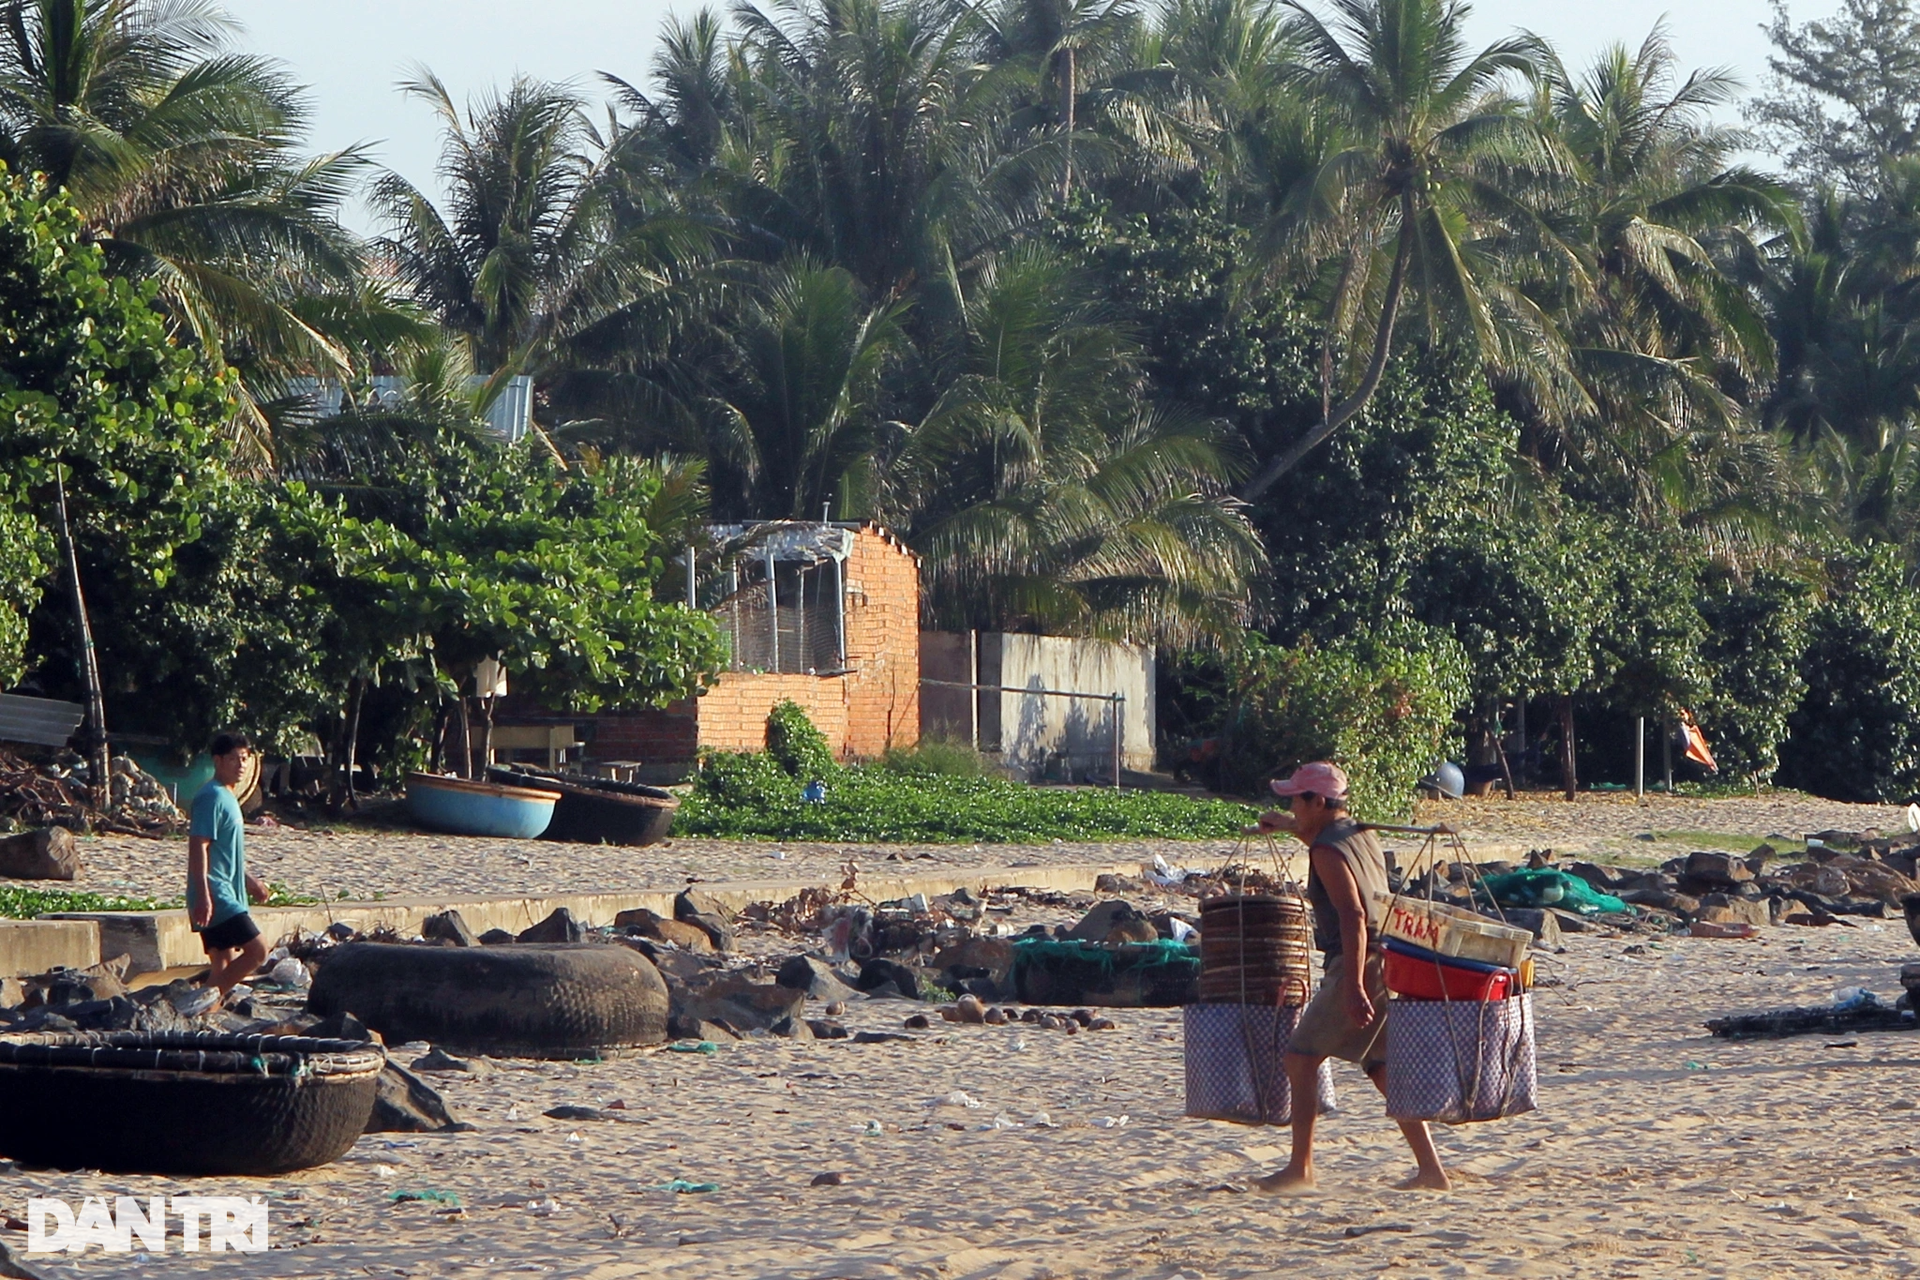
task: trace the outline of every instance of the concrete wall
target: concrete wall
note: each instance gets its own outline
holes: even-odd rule
[[[1124,695],[1122,743],[1124,768],[1147,771],[1154,763],[1156,730],[1154,654],[1152,648],[1076,638],[983,632],[976,635],[976,684]],[[1051,755],[1062,755],[1076,781],[1089,771],[1110,777],[1113,746],[1110,703],[1007,693],[979,695],[979,743],[983,750],[998,751],[1004,764],[1039,777]],[[964,633],[926,633],[922,638],[922,674],[930,679],[967,680],[968,638]],[[956,690],[928,689],[923,695],[932,711],[922,728],[926,735],[965,740],[969,733],[967,694]]]
[[[0,920],[0,978],[35,975],[57,967],[82,968],[102,960],[101,926],[88,920]]]
[[[876,757],[892,746],[913,746],[920,737],[919,559],[890,532],[869,524],[857,530],[845,567],[844,624],[848,672],[829,676],[725,672],[716,686],[696,700],[659,710],[589,716],[586,756],[594,760],[635,760],[661,767],[692,761],[699,747],[741,751],[764,747],[766,717],[776,703],[790,699],[803,707],[843,759]]]

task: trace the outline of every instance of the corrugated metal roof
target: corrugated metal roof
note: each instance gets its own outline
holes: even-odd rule
[[[0,741],[46,746],[64,746],[79,726],[84,716],[84,709],[80,704],[18,695],[0,694]]]
[[[768,521],[753,523],[716,524],[708,526],[710,535],[716,542],[721,555],[750,553],[762,557],[771,551],[773,560],[783,563],[816,563],[830,558],[844,561],[851,553],[857,526],[846,523],[830,523],[795,521]]]

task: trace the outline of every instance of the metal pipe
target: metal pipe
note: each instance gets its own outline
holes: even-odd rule
[[[959,689],[969,689],[981,692],[1064,697],[1109,702],[1124,699],[1122,694],[1102,694],[1071,691],[947,681],[922,677],[920,684]]]
[[[835,576],[835,608],[834,613],[837,661],[840,667],[844,669],[847,663],[845,628],[845,592],[844,567],[839,557],[829,557],[833,560]]]
[[[1635,789],[1637,798],[1644,799],[1645,791],[1644,781],[1645,755],[1644,747],[1645,716],[1636,718],[1635,769]]]
[[[1112,695],[1114,788],[1118,792],[1122,786],[1123,734],[1123,720],[1124,696],[1117,692]]]
[[[970,742],[975,750],[979,751],[980,703],[980,695],[976,692],[970,692],[968,699],[970,736]],[[968,632],[969,656],[968,670],[971,682],[977,682],[980,673],[978,647],[978,631],[971,628]]]
[[[687,582],[687,604],[690,609],[697,609],[696,564],[696,554],[694,548],[690,542],[686,550]]]
[[[770,544],[765,551],[765,564],[768,586],[771,645],[771,659],[770,670],[777,674],[780,670],[777,579],[776,564]]]

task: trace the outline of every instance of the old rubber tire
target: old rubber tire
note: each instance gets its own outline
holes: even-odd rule
[[[608,944],[520,944],[471,948],[351,942],[326,953],[310,992],[308,1009],[318,1014],[351,1013],[391,1043],[426,1041],[455,1050],[499,1056],[559,1058],[598,1056],[608,1051],[661,1043],[666,1039],[669,999],[664,979],[647,959],[625,946]]]
[[[385,1054],[369,1043],[282,1036],[130,1032],[103,1034],[45,1034],[0,1042],[0,1154],[24,1164],[130,1173],[211,1176],[269,1176],[324,1165],[347,1153],[365,1129],[372,1111]]]

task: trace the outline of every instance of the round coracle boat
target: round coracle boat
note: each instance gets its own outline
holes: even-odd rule
[[[414,772],[407,776],[406,795],[409,811],[417,822],[432,829],[453,834],[529,839],[540,837],[551,822],[558,795],[551,791]]]
[[[367,1127],[386,1055],[368,1042],[285,1036],[182,1032],[121,1032],[100,1034],[45,1034],[0,1040],[0,1154],[26,1165],[172,1175],[268,1176],[324,1165],[346,1153]]]

